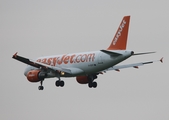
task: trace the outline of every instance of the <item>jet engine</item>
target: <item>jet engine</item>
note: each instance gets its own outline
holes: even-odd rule
[[[38,82],[42,80],[44,80],[44,78],[48,75],[46,73],[42,72],[39,70],[32,70],[27,73],[27,77],[28,81],[33,82]]]
[[[77,76],[76,78],[77,82],[81,84],[85,84],[89,83],[89,79],[88,76]]]

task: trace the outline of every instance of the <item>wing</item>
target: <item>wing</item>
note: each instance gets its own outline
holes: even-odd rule
[[[149,64],[160,61],[161,62],[163,62],[163,58],[162,58],[159,60],[153,61],[143,62],[131,64],[123,65],[117,65],[109,68],[105,70],[104,71],[104,72],[112,70],[120,71],[120,69],[133,67],[134,68],[138,68],[138,66],[142,66],[146,64]]]
[[[53,71],[60,71],[70,74],[72,74],[71,70],[66,68],[56,67],[57,66],[52,66],[42,63],[32,60],[29,59],[24,57],[18,56],[17,53],[15,53],[12,58],[24,63],[32,66],[37,68],[48,69],[49,69]]]

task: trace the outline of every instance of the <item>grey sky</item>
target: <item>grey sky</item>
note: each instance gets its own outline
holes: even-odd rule
[[[83,120],[90,119],[104,120],[112,119],[119,120],[160,120],[169,120],[169,90],[168,63],[169,57],[168,53],[169,37],[168,32],[169,22],[169,1],[165,0],[141,0],[143,1],[131,0],[126,1],[124,0],[87,0],[83,1],[73,0],[64,0],[60,1],[50,0],[47,1],[43,0],[0,0],[0,38],[1,42],[0,47],[1,64],[0,105],[0,119],[5,120],[9,120],[14,119],[19,120],[42,119],[40,120],[52,119],[67,120],[65,119]],[[131,68],[122,70],[119,72],[112,71],[98,77],[97,81],[99,86],[95,89],[89,89],[87,85],[81,85],[76,82],[75,78],[62,78],[65,82],[64,88],[56,88],[54,83],[58,78],[46,79],[44,83],[45,90],[41,91],[38,90],[39,83],[29,83],[23,73],[26,65],[10,58],[15,52],[19,52],[18,54],[26,57],[33,58],[45,55],[50,55],[66,53],[90,51],[94,50],[105,49],[108,47],[124,15],[131,15],[127,48],[136,52],[158,51],[157,53],[149,55],[131,57],[123,64],[152,60],[157,60],[164,56],[164,64],[156,63],[135,69]]]

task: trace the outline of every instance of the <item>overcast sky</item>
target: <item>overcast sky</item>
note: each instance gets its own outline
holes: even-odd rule
[[[169,46],[169,1],[165,0],[116,0],[82,0],[84,1],[75,0],[0,0],[0,38],[1,42],[0,47],[0,54],[1,58],[0,63],[1,67],[0,86],[0,120],[27,120],[34,119],[45,120],[49,119],[68,120],[125,120],[169,120],[169,79],[168,74]],[[29,83],[23,73],[26,65],[11,58],[16,51],[20,55],[33,59],[40,56],[66,53],[90,51],[104,49],[108,47],[122,19],[125,15],[131,15],[127,49],[139,52],[156,51],[157,53],[149,55],[135,56],[128,59],[122,64],[142,62],[152,60],[158,60],[164,56],[164,64],[158,62],[150,65],[146,65],[138,69],[130,68],[121,70],[121,72],[111,71],[103,75],[99,75],[97,80],[98,86],[96,89],[89,89],[87,85],[78,84],[74,78],[63,78],[65,85],[63,88],[58,88],[54,85],[57,78],[47,79],[44,82],[44,91],[38,91],[39,83]]]

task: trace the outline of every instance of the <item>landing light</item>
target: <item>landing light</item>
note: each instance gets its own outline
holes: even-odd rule
[[[66,73],[62,72],[61,71],[61,75],[64,75]]]

